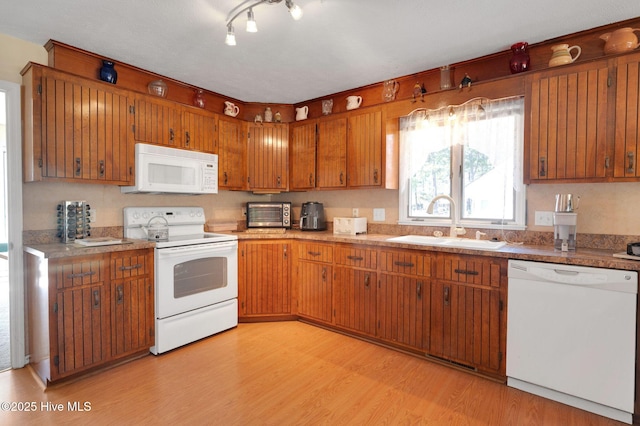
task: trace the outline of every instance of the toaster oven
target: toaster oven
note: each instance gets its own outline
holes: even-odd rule
[[[291,202],[247,202],[246,207],[246,212],[247,228],[291,228],[292,220]]]

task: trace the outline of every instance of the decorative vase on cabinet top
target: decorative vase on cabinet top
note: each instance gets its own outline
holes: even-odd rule
[[[114,67],[114,62],[103,60],[103,65],[100,70],[100,74],[99,75],[101,80],[112,84],[116,84],[117,78],[117,73]]]
[[[202,89],[194,89],[193,105],[200,108],[205,108],[205,104],[204,93]]]
[[[512,74],[528,71],[530,66],[530,57],[528,51],[528,42],[519,42],[512,45],[511,48],[513,54],[510,60],[510,69]]]
[[[626,27],[601,35],[600,38],[605,41],[604,50],[604,54],[611,54],[622,53],[636,49],[639,46],[638,39],[634,32],[640,30],[640,28],[634,28]]]
[[[580,56],[581,52],[581,48],[577,45],[569,47],[569,44],[561,44],[550,47],[553,52],[551,58],[549,62],[549,67],[552,67],[572,63]],[[571,56],[571,50],[577,50],[577,54],[575,56]]]

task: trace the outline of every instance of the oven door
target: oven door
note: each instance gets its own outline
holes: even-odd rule
[[[165,248],[156,248],[155,274],[156,284],[156,318],[161,319],[236,298],[238,294],[238,245],[237,241],[231,241]]]

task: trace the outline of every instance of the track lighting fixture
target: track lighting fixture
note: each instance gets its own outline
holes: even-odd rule
[[[227,35],[224,43],[232,47],[236,45],[233,22],[236,18],[246,11],[247,15],[246,32],[257,32],[257,26],[254,15],[253,10],[254,7],[262,4],[274,4],[281,3],[283,0],[246,0],[232,10],[230,12],[227,18]],[[303,13],[302,9],[291,0],[285,0],[285,4],[288,9],[291,16],[294,20],[298,20],[302,17]]]

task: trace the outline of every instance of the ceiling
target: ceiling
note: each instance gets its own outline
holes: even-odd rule
[[[636,0],[484,0],[429,0],[293,0],[305,11],[300,21],[292,20],[284,3],[259,5],[253,9],[259,32],[245,33],[246,14],[241,14],[234,23],[237,45],[233,47],[225,45],[227,14],[245,0],[150,0],[144,1],[112,0],[1,0],[0,33],[43,45],[51,39],[246,102],[295,103],[370,84],[509,49],[510,45],[519,41],[536,42],[640,16],[640,2]]]

